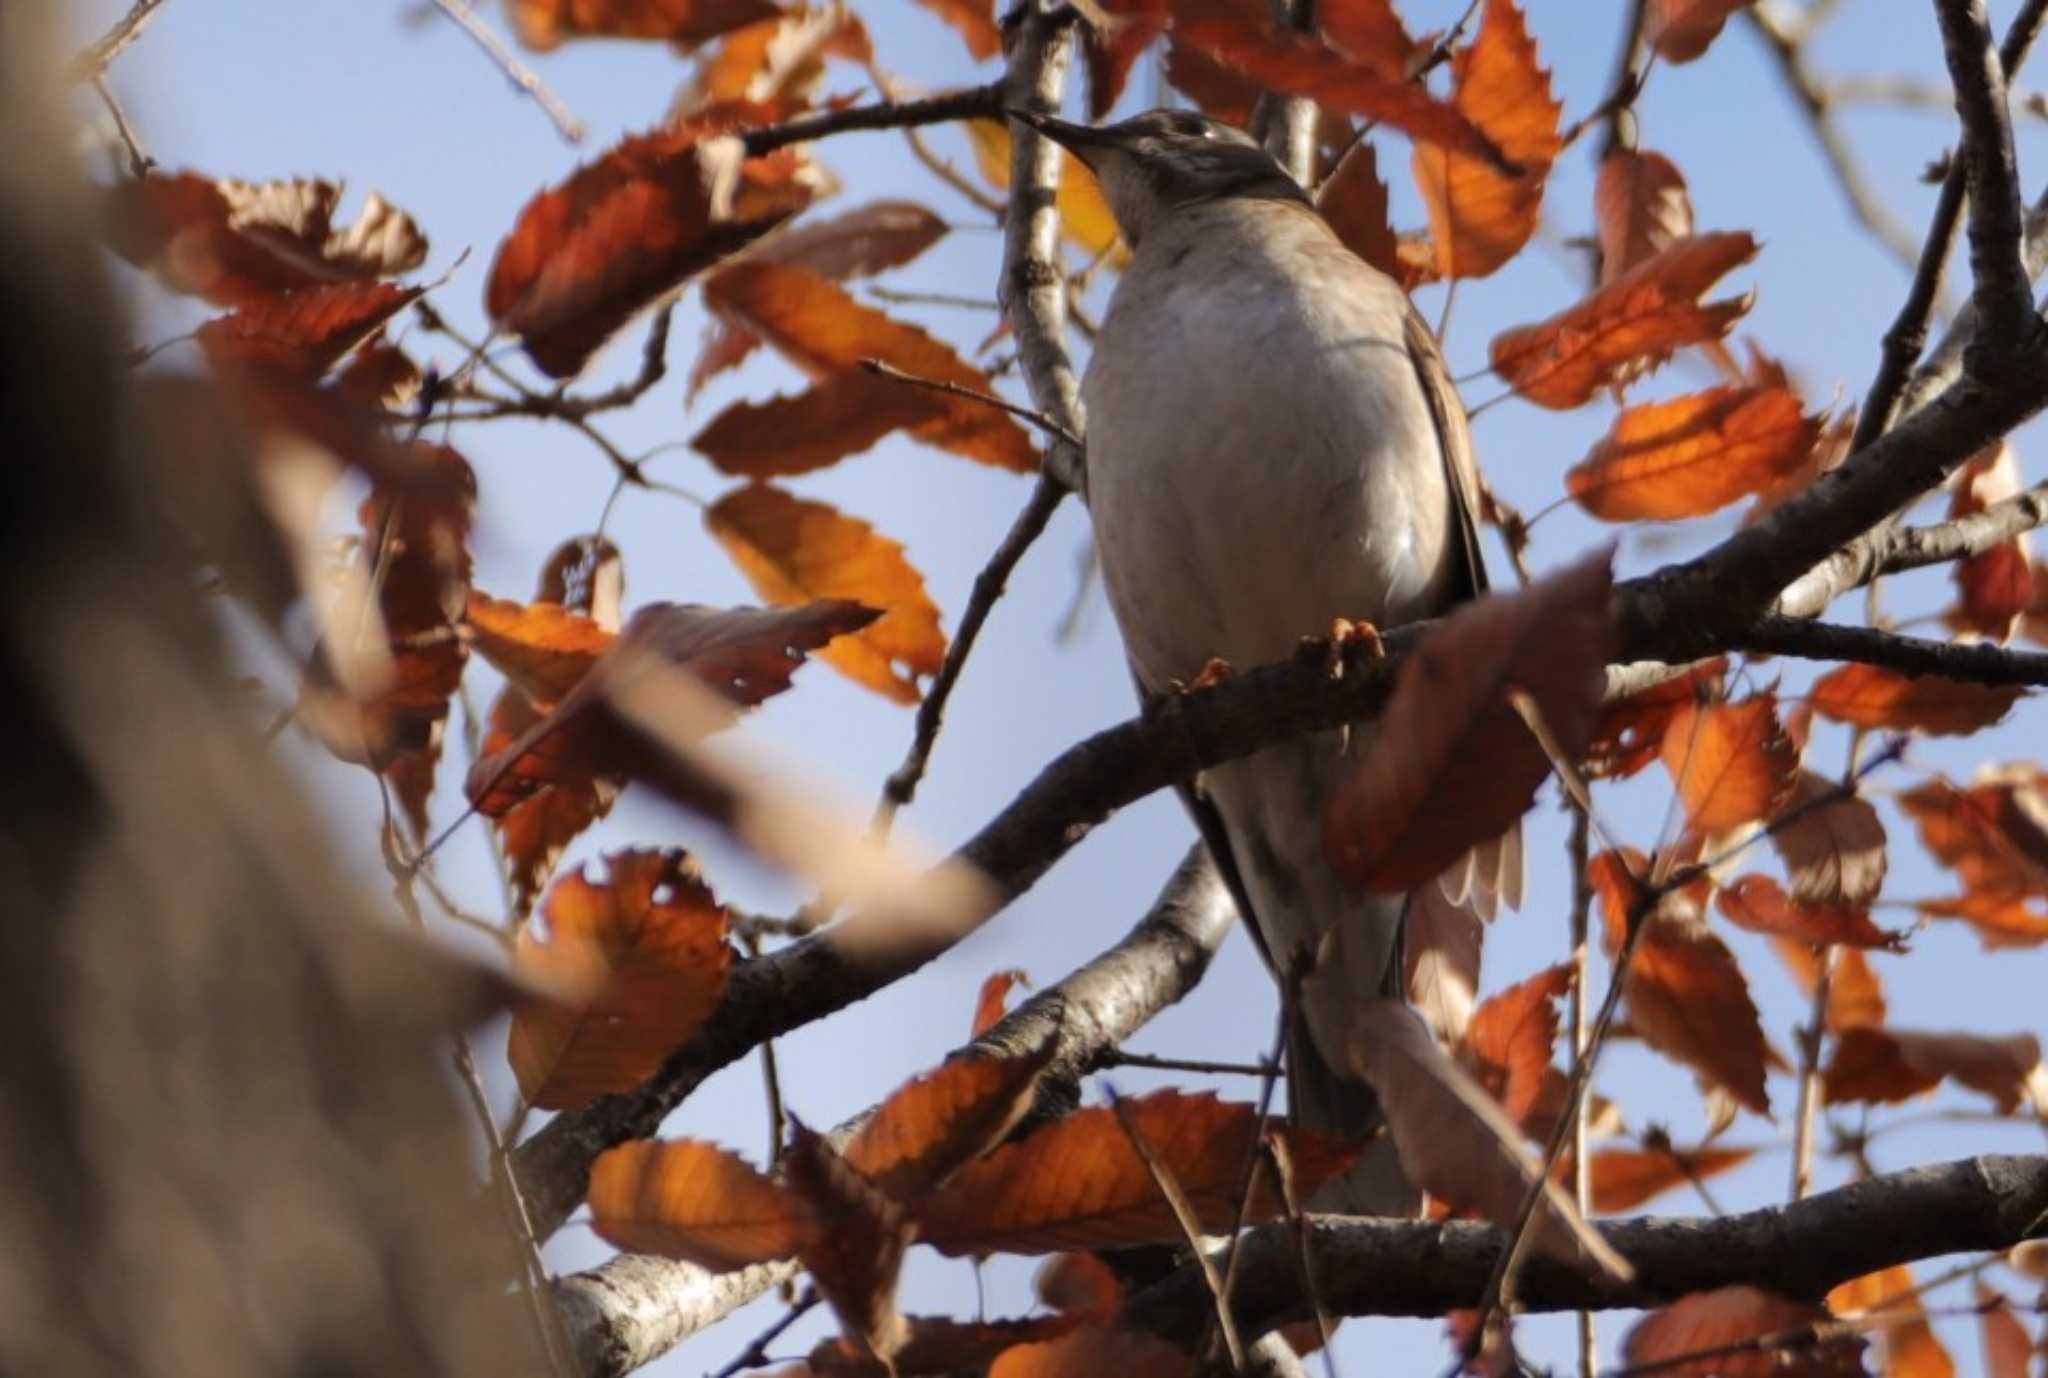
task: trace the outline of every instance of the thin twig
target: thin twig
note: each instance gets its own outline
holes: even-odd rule
[[[2048,685],[2048,653],[2012,650],[1992,643],[1954,643],[1900,635],[1879,629],[1812,622],[1773,616],[1760,619],[1732,640],[1730,648],[1819,660],[1848,660],[1893,669],[1909,675],[1936,675],[1988,685]]]
[[[1111,1049],[1105,1052],[1098,1065],[1104,1067],[1131,1067],[1206,1075],[1237,1075],[1266,1077],[1284,1075],[1284,1071],[1271,1063],[1244,1063],[1175,1058]]]
[[[1289,1224],[1294,1233],[1303,1293],[1308,1299],[1318,1328],[1326,1378],[1338,1378],[1332,1344],[1335,1327],[1321,1301],[1313,1270],[1306,1218],[1298,1195],[1292,1158],[1284,1138],[1269,1131],[1262,1137],[1262,1144],[1275,1177]]]
[[[878,376],[974,401],[1006,413],[1041,430],[1055,440],[1077,448],[1081,445],[1080,438],[1057,421],[1034,409],[1017,405],[987,392],[942,379],[928,378],[902,370],[879,358],[864,358],[859,363],[863,369]]]
[[[146,153],[123,109],[113,94],[103,74],[94,74],[90,83],[114,122],[116,132],[126,150],[129,174],[136,179],[144,178],[156,165],[155,160]]]
[[[1789,1200],[1801,1200],[1811,1188],[1815,1131],[1820,1085],[1820,1055],[1827,1027],[1827,1016],[1838,953],[1837,947],[1831,944],[1823,947],[1812,998],[1810,1024],[1799,1032],[1798,1096],[1795,1117]]]
[[[823,111],[742,132],[739,136],[748,156],[758,156],[783,147],[846,132],[905,129],[977,118],[997,119],[1002,117],[1001,87],[992,84],[942,92],[927,97]]]
[[[1586,1058],[1589,1037],[1590,921],[1594,897],[1590,876],[1590,812],[1574,806],[1568,846],[1573,886],[1570,930],[1573,979],[1569,1011],[1569,1035],[1574,1069]],[[1572,1109],[1573,1198],[1581,1216],[1591,1215],[1591,1178],[1589,1149],[1590,1097],[1581,1097]],[[1582,1309],[1576,1314],[1580,1378],[1591,1378],[1598,1363],[1596,1323],[1593,1311]]]
[[[513,87],[533,100],[545,113],[563,139],[570,144],[578,144],[586,137],[587,127],[541,80],[476,13],[470,0],[432,0],[435,6],[452,20],[490,57]]]
[[[818,1303],[819,1295],[814,1288],[807,1287],[782,1316],[759,1334],[732,1360],[713,1374],[710,1378],[730,1378],[746,1369],[765,1366],[770,1360],[766,1349]]]
[[[163,4],[165,0],[136,0],[129,10],[100,38],[81,51],[69,65],[69,77],[75,81],[93,80],[102,75],[116,58],[138,37],[145,26]]]

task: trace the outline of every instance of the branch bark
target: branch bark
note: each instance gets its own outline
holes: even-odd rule
[[[1778,1206],[1725,1217],[1647,1218],[1601,1223],[1601,1231],[1637,1269],[1633,1283],[1608,1289],[1547,1258],[1531,1258],[1517,1290],[1518,1304],[1527,1312],[1655,1306],[1689,1293],[1743,1282],[1796,1299],[1817,1300],[1836,1284],[1888,1266],[1956,1252],[1999,1249],[2048,1234],[2048,1156],[1981,1156],[1884,1175]],[[1465,1222],[1447,1224],[1324,1216],[1308,1219],[1309,1241],[1320,1304],[1331,1314],[1435,1317],[1476,1304],[1506,1238],[1498,1228]],[[1287,1221],[1266,1225],[1244,1237],[1233,1299],[1239,1328],[1250,1337],[1313,1314],[1300,1287],[1296,1240]],[[1211,1301],[1197,1269],[1186,1267],[1128,1301],[1123,1320],[1156,1333],[1185,1335],[1200,1327]]]
[[[960,1052],[1009,1055],[1050,1044],[1055,1050],[1042,1083],[1054,1101],[1072,1102],[1077,1081],[1157,1014],[1185,997],[1199,983],[1235,917],[1235,910],[1204,848],[1197,845],[1175,871],[1152,907],[1123,940],[1058,983],[1041,991]],[[581,1372],[617,1376],[644,1365],[801,1271],[793,1260],[718,1275],[683,1261],[623,1253],[597,1268],[559,1280],[555,1289]],[[848,1132],[865,1118],[865,1113],[833,1133]]]
[[[2030,279],[2023,262],[2024,226],[2004,67],[1991,36],[1984,0],[1935,0],[1963,133],[1962,150],[1968,196],[1968,235],[1973,282],[1972,303],[1980,319],[1970,367],[1982,376],[1994,376],[2007,352],[2027,341],[2036,329]]]

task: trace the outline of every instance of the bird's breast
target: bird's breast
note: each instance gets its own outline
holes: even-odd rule
[[[1147,240],[1111,306],[1086,377],[1091,504],[1108,590],[1140,679],[1153,687],[1194,674],[1212,657],[1243,667],[1280,658],[1340,617],[1390,626],[1436,611],[1450,573],[1450,505],[1437,430],[1406,347],[1400,290],[1341,252],[1275,263],[1268,244],[1234,245],[1227,234],[1209,233],[1184,244]]]

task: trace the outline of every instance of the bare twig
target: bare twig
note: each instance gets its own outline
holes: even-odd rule
[[[976,118],[1000,118],[1002,114],[1001,87],[985,85],[938,93],[931,96],[823,111],[801,116],[782,123],[748,130],[739,135],[747,155],[756,156],[780,148],[845,132],[912,128]]]
[[[757,1335],[739,1354],[713,1374],[710,1378],[731,1378],[746,1370],[764,1366],[768,1361],[768,1347],[816,1305],[819,1299],[815,1288],[806,1288],[802,1295],[792,1302],[783,1315]]]
[[[123,51],[139,37],[143,29],[163,4],[165,0],[135,0],[128,11],[100,38],[80,52],[69,65],[69,77],[75,81],[88,81],[100,77]]]
[[[1302,1291],[1309,1302],[1318,1331],[1326,1378],[1338,1378],[1332,1344],[1335,1326],[1321,1302],[1308,1241],[1306,1218],[1298,1194],[1291,1155],[1284,1138],[1268,1132],[1262,1141],[1284,1205],[1287,1221],[1294,1233],[1297,1249]]]
[[[1874,628],[1815,623],[1771,616],[1758,622],[1738,637],[1731,648],[1820,660],[1846,660],[1885,667],[1913,675],[1934,674],[1987,685],[2048,685],[2048,653],[2019,651],[1988,643],[1956,643],[1906,636]]]
[[[1103,1067],[1129,1067],[1182,1072],[1203,1075],[1238,1075],[1264,1077],[1284,1075],[1284,1071],[1270,1063],[1239,1063],[1166,1057],[1114,1049],[1105,1053],[1098,1063]]]
[[[1574,808],[1568,850],[1572,870],[1571,961],[1574,977],[1569,1010],[1569,1035],[1574,1069],[1586,1057],[1589,1044],[1590,918],[1595,897],[1590,877],[1590,812],[1582,808]],[[1573,1198],[1582,1216],[1591,1216],[1591,1179],[1589,1145],[1590,1097],[1581,1097],[1572,1109]],[[1598,1361],[1596,1323],[1593,1311],[1581,1308],[1576,1319],[1580,1378],[1591,1378]]]
[[[1789,1201],[1798,1201],[1807,1194],[1811,1184],[1815,1123],[1818,1109],[1820,1056],[1827,1028],[1827,1015],[1838,952],[1834,945],[1823,948],[1813,993],[1809,1026],[1799,1032],[1798,1096],[1795,1117]]]
[[[867,371],[891,380],[971,400],[1003,412],[1040,430],[1055,440],[1077,449],[1081,444],[1080,438],[1056,420],[1034,409],[1017,405],[990,393],[945,380],[930,378],[908,372],[877,358],[860,360],[860,366]]]
[[[459,26],[496,65],[513,87],[534,101],[548,117],[563,140],[572,144],[580,143],[587,135],[587,127],[541,80],[477,14],[471,0],[432,0],[433,4]]]
[[[145,152],[134,129],[103,75],[95,74],[89,81],[114,123],[116,132],[125,149],[130,176],[139,179],[145,177],[156,165],[155,160]]]

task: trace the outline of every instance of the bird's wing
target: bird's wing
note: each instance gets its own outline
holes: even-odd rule
[[[1434,334],[1411,304],[1404,315],[1407,350],[1437,430],[1463,562],[1454,602],[1477,598],[1489,589],[1478,537],[1476,518],[1480,481],[1469,422]],[[1523,901],[1524,864],[1519,821],[1498,839],[1476,848],[1442,877],[1443,892],[1454,905],[1471,902],[1482,917],[1490,919],[1500,903],[1517,910]]]

